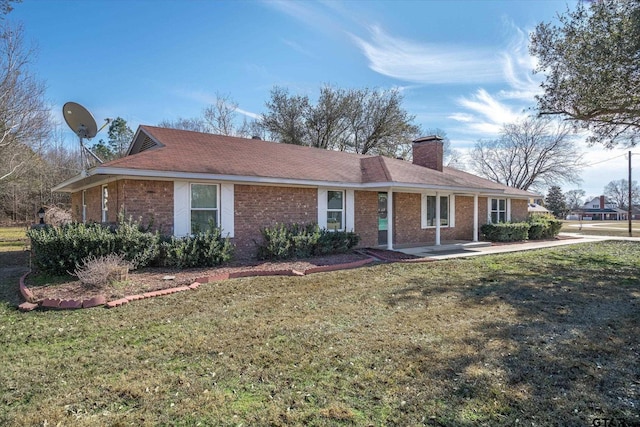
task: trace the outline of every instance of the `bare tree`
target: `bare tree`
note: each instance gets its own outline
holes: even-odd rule
[[[572,209],[576,209],[582,207],[584,203],[586,194],[584,190],[580,189],[573,189],[575,190],[570,190],[564,193],[567,208]]]
[[[461,170],[465,170],[465,164],[462,157],[462,153],[452,147],[451,141],[447,134],[444,130],[437,128],[431,128],[424,131],[424,135],[436,135],[442,138],[443,146],[443,153],[444,157],[443,160],[446,166],[457,168]]]
[[[398,90],[387,90],[355,89],[347,90],[335,88],[327,85],[321,88],[317,104],[312,104],[307,96],[290,95],[286,89],[275,87],[271,93],[271,98],[266,104],[268,112],[262,116],[261,123],[274,139],[286,143],[367,154],[380,154],[394,157],[403,151],[419,133],[419,128],[411,122],[415,119],[401,107],[402,97]]]
[[[0,21],[0,182],[7,181],[27,170],[29,161],[40,151],[52,128],[49,111],[45,103],[45,86],[30,73],[28,67],[35,53],[34,48],[27,47],[24,43],[22,27]]]
[[[554,185],[563,182],[576,183],[580,181],[579,172],[583,166],[582,154],[578,153],[570,137],[571,127],[563,122],[553,122],[547,118],[531,117],[516,123],[504,125],[499,139],[478,141],[470,154],[472,161],[472,167],[478,174],[496,182],[524,190]]]
[[[629,181],[625,179],[610,181],[604,188],[604,194],[607,200],[611,203],[615,203],[618,208],[623,209],[628,209],[629,193]],[[636,181],[632,181],[631,185],[632,195],[632,203],[635,205],[640,204],[640,187]]]
[[[267,112],[262,115],[260,122],[270,135],[271,139],[278,140],[283,143],[298,145],[310,145],[306,137],[305,120],[305,116],[309,106],[309,99],[305,96],[295,95],[289,96],[288,90],[275,86],[271,92],[271,99],[266,102]]]
[[[236,128],[235,124],[237,115],[238,103],[232,99],[229,94],[224,94],[216,93],[216,98],[214,103],[206,107],[203,111],[203,117],[209,133],[232,136],[236,135]]]
[[[168,128],[178,129],[183,130],[187,130],[199,132],[207,132],[208,129],[206,124],[203,119],[199,118],[182,118],[180,117],[174,121],[164,120],[159,123],[158,126]]]

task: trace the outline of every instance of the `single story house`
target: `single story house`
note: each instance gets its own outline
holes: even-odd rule
[[[360,245],[364,247],[382,246],[391,249],[398,245],[439,244],[444,240],[478,241],[479,226],[485,223],[525,219],[528,214],[528,202],[535,194],[499,184],[453,168],[443,166],[443,146],[440,137],[426,137],[413,141],[413,162],[388,157],[357,154],[243,138],[140,125],[125,157],[98,165],[56,186],[53,190],[71,193],[73,215],[76,221],[115,222],[119,211],[124,210],[125,215],[148,222],[165,234],[186,235],[213,220],[234,243],[237,256],[248,258],[254,256],[262,228],[279,223],[316,223],[328,229],[353,231],[360,236]]]

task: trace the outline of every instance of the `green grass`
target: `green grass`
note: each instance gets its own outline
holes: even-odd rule
[[[561,232],[576,233],[583,235],[623,237],[629,237],[628,226],[628,221],[573,221],[564,220]],[[632,233],[633,237],[640,237],[640,221],[634,220],[632,223]]]
[[[601,242],[517,253],[459,259],[422,264],[390,264],[303,277],[244,278],[202,286],[196,291],[134,302],[119,308],[19,313],[13,304],[14,281],[0,282],[0,426],[63,425],[84,426],[105,425],[320,425],[428,425],[443,426],[592,425],[594,418],[616,418],[637,423],[640,385],[640,242]]]
[[[24,249],[27,246],[26,229],[25,227],[0,227],[0,252],[20,250]]]

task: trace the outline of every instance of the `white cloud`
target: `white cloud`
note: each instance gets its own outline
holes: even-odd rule
[[[455,112],[448,117],[457,121],[469,132],[482,132],[494,135],[498,133],[504,124],[511,123],[521,119],[530,114],[527,110],[535,105],[535,95],[540,93],[540,77],[536,77],[531,73],[535,67],[536,59],[528,53],[528,33],[508,22],[512,40],[500,54],[503,88],[493,93],[489,92],[483,88],[477,90],[473,94],[457,98],[456,103],[464,110]]]
[[[495,82],[501,79],[502,75],[500,68],[496,66],[497,59],[494,49],[487,48],[483,49],[453,45],[429,43],[420,43],[389,35],[378,26],[374,25],[369,28],[370,36],[367,40],[351,34],[353,40],[367,58],[371,69],[381,74],[407,81],[426,84],[461,83],[476,83]]]

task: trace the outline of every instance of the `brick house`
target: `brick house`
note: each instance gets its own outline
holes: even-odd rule
[[[523,220],[528,214],[528,201],[534,194],[499,184],[443,165],[443,147],[439,137],[424,137],[413,142],[413,162],[379,156],[371,156],[249,139],[148,126],[139,126],[126,157],[99,165],[56,186],[53,191],[71,192],[72,212],[76,221],[114,222],[119,211],[153,225],[164,234],[186,235],[212,219],[235,244],[238,257],[252,257],[261,228],[278,223],[316,223],[329,229],[353,231],[360,235],[360,246],[382,246],[391,249],[399,245],[438,244],[446,240],[478,241],[479,226],[488,222]]]

